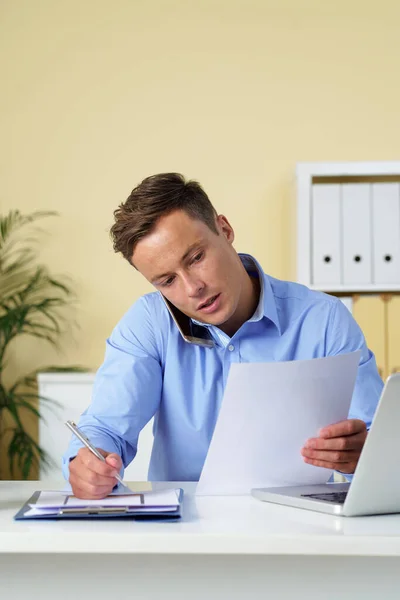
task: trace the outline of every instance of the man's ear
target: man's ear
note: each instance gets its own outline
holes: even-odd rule
[[[218,215],[216,218],[216,223],[219,233],[224,236],[229,243],[232,244],[234,240],[235,234],[234,236],[234,231],[227,218],[223,215]]]

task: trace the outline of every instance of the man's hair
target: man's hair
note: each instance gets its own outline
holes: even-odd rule
[[[191,217],[205,223],[214,233],[218,234],[215,219],[217,214],[207,195],[199,184],[192,180],[187,181],[180,173],[162,173],[145,178],[131,193],[125,202],[121,204],[114,212],[114,223],[110,231],[113,242],[114,251],[119,252],[131,263],[132,254],[136,245],[140,240],[151,232],[159,218],[176,210],[183,210]]]

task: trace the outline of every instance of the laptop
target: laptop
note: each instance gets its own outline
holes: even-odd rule
[[[375,415],[351,483],[328,483],[320,485],[296,486],[252,489],[251,494],[256,498],[264,501],[343,516],[355,516],[400,513],[400,437],[399,433],[400,423],[400,372],[388,378],[382,392]]]

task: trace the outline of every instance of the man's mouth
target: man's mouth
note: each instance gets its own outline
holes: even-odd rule
[[[205,302],[201,304],[198,306],[198,310],[208,310],[206,309],[212,310],[216,305],[220,296],[220,294],[218,294],[211,297]]]

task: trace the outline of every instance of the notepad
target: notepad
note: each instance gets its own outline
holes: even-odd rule
[[[146,491],[128,494],[113,494],[99,500],[81,499],[68,492],[52,491],[35,492],[32,496],[15,516],[15,519],[56,518],[74,517],[78,518],[95,517],[109,517],[130,516],[136,518],[141,516],[150,518],[154,516],[155,518],[164,516],[167,518],[180,517],[180,513],[183,490],[177,489]]]

